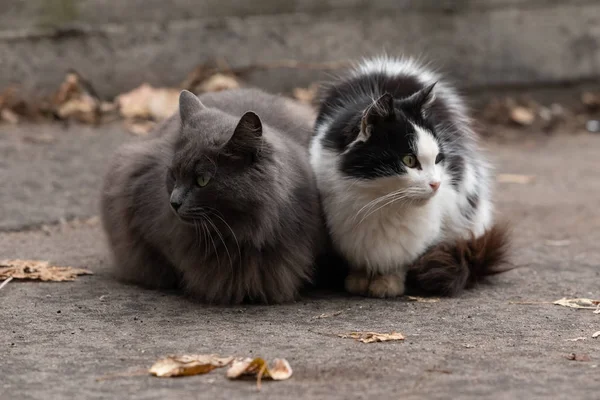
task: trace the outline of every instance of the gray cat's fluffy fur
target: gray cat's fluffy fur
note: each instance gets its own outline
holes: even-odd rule
[[[102,193],[102,221],[114,254],[115,270],[121,279],[151,288],[182,288],[192,297],[202,302],[228,304],[244,302],[280,303],[293,300],[303,285],[312,279],[314,261],[323,242],[323,226],[315,183],[308,159],[308,149],[314,118],[312,110],[289,100],[253,89],[245,89],[202,95],[200,99],[185,90],[180,97],[180,112],[165,122],[146,140],[123,146],[111,162]],[[170,204],[176,191],[185,193],[185,201],[177,213]],[[212,179],[206,187],[193,186],[199,174],[209,173]]]

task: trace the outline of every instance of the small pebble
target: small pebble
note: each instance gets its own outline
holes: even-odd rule
[[[600,132],[600,120],[588,120],[586,124],[586,129],[590,132],[592,133],[596,133]]]

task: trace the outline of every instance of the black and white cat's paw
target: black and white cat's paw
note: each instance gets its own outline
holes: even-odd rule
[[[367,295],[370,282],[368,275],[364,272],[360,271],[353,271],[346,277],[345,284],[345,288],[348,293],[356,295]]]
[[[345,283],[346,291],[352,294],[378,298],[388,298],[397,297],[403,295],[405,290],[405,273],[397,273],[378,275],[371,277],[363,271],[352,271],[347,277]]]
[[[403,295],[405,290],[405,274],[398,273],[378,275],[372,278],[368,286],[368,297],[387,298],[397,297]]]

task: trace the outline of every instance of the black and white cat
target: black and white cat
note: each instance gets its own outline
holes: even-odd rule
[[[453,88],[434,73],[410,58],[397,59],[385,57],[364,60],[345,78],[327,88],[321,103],[311,147],[311,163],[315,172],[328,227],[335,247],[351,266],[345,284],[348,292],[376,297],[392,297],[404,294],[407,271],[414,285],[431,292],[452,295],[474,283],[484,276],[502,271],[497,267],[506,259],[507,237],[504,228],[494,225],[490,168],[479,146],[463,101]]]

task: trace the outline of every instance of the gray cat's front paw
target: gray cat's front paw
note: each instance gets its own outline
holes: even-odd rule
[[[369,279],[367,275],[363,272],[359,271],[352,271],[346,278],[345,283],[345,287],[346,291],[352,294],[357,295],[366,295],[368,290],[369,284]]]
[[[378,275],[373,278],[368,286],[368,294],[370,297],[385,298],[397,297],[403,295],[405,290],[405,279],[404,274],[388,274],[384,275]]]

